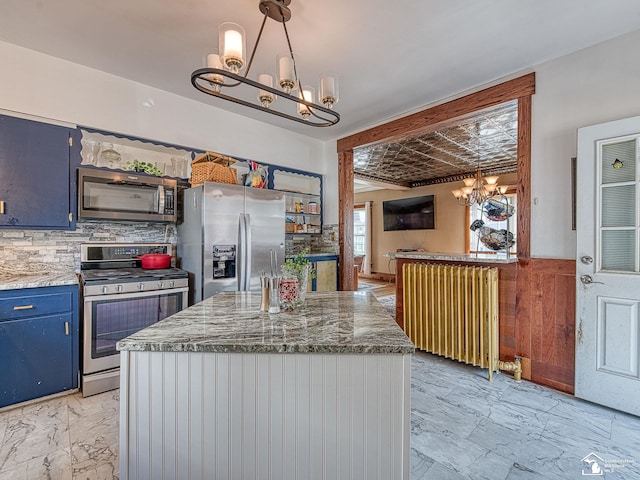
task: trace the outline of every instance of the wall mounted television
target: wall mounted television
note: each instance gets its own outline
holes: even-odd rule
[[[384,231],[408,230],[423,229],[435,229],[435,210],[434,195],[406,198],[393,200],[383,201],[383,219]]]

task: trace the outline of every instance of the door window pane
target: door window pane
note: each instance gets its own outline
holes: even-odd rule
[[[618,186],[604,187],[602,191],[602,227],[634,227],[636,220],[636,185]]]
[[[608,144],[602,146],[602,163],[601,167],[602,175],[602,183],[606,184],[624,182],[635,181],[636,171],[636,139]]]
[[[601,264],[603,270],[626,271],[632,272],[636,271],[635,258],[635,251],[636,235],[635,230],[604,230],[602,233],[602,253]]]
[[[637,145],[638,137],[622,140],[618,139],[607,142],[599,142],[599,151],[600,189],[598,210],[600,269],[612,271],[638,272],[638,234],[640,227],[638,220],[638,177],[637,158],[638,150]]]

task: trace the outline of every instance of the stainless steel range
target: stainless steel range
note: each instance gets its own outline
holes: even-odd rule
[[[81,279],[83,303],[82,319],[83,335],[81,370],[81,384],[83,396],[89,396],[119,387],[119,374],[120,356],[115,347],[118,341],[185,308],[188,301],[188,272],[177,268],[157,269],[141,269],[138,256],[149,253],[171,253],[171,244],[108,244],[94,243],[81,245]]]

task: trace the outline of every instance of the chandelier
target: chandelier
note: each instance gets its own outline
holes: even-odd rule
[[[487,200],[497,195],[504,195],[509,187],[497,185],[498,176],[491,176],[483,177],[481,170],[477,169],[476,176],[462,179],[465,185],[459,189],[452,190],[452,193],[460,205],[467,206],[475,204],[482,204]]]
[[[498,176],[483,176],[480,167],[480,126],[476,124],[477,136],[477,167],[475,176],[462,179],[465,185],[459,189],[452,190],[452,193],[460,205],[465,206],[470,206],[476,204],[482,204],[487,200],[497,195],[504,196],[509,186],[498,186]]]
[[[207,67],[196,70],[191,74],[191,82],[195,88],[207,94],[284,118],[316,127],[324,127],[334,125],[340,120],[339,114],[332,110],[334,104],[338,102],[338,80],[336,75],[330,74],[321,75],[318,93],[319,103],[315,103],[315,88],[303,85],[297,73],[295,58],[285,23],[291,19],[291,12],[288,6],[292,0],[259,0],[259,8],[264,16],[257,38],[247,63],[246,55],[245,31],[241,26],[230,22],[222,23],[219,28],[219,52],[207,55]],[[268,17],[282,24],[288,48],[287,52],[279,54],[276,59],[276,84],[279,88],[274,87],[274,77],[269,73],[259,73],[255,80],[249,78],[249,72]],[[240,86],[253,92],[255,101],[247,100],[248,95],[241,97],[232,95],[230,90]],[[290,112],[279,103],[275,102],[280,99],[285,100]]]

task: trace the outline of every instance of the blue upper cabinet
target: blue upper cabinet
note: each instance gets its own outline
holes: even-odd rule
[[[74,149],[79,150],[77,130],[66,127],[48,124],[14,117],[0,115],[0,203],[0,213],[0,228],[70,230],[75,228],[75,181],[71,178],[76,169],[70,167],[76,162]]]

